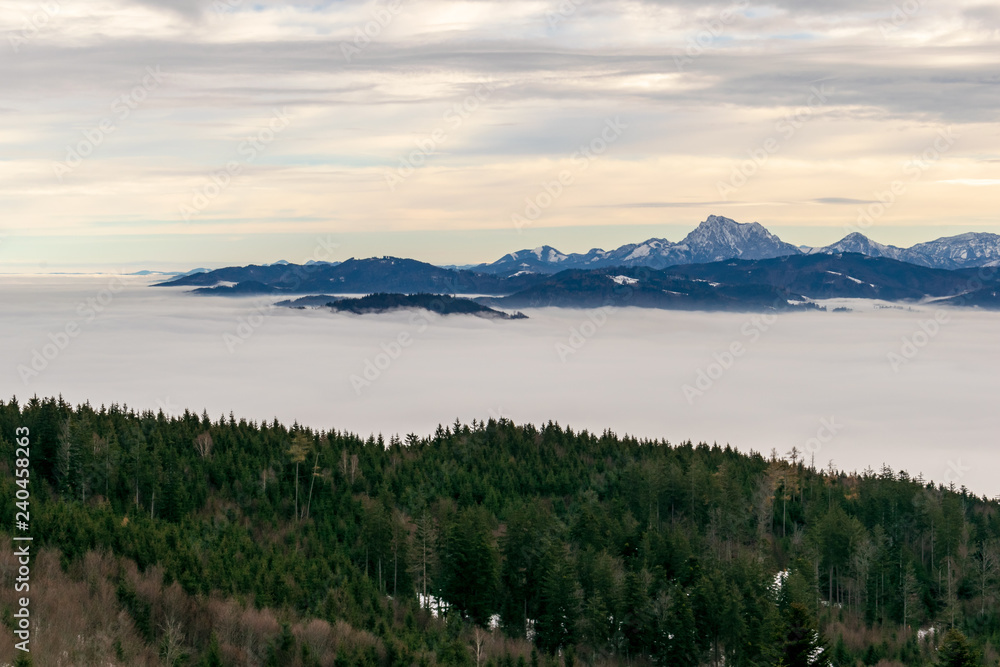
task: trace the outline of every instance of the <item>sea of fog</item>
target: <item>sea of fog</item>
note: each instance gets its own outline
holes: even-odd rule
[[[827,302],[827,307],[848,306],[853,312],[797,312],[768,317],[754,314],[663,311],[633,308],[598,311],[546,309],[526,310],[529,320],[507,321],[410,313],[363,316],[271,307],[271,298],[197,297],[176,288],[150,288],[151,278],[99,276],[0,276],[3,343],[0,352],[0,396],[59,395],[72,403],[119,404],[177,414],[184,411],[303,423],[319,429],[344,429],[363,434],[430,434],[438,424],[501,417],[538,424],[551,420],[576,428],[682,441],[689,439],[784,455],[795,447],[816,463],[855,471],[887,465],[992,496],[1000,494],[1000,412],[997,408],[1000,356],[997,350],[1000,313],[935,308],[932,304],[892,309],[870,301]]]

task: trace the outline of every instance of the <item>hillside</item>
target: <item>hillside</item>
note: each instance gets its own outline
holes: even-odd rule
[[[801,295],[783,288],[760,284],[723,284],[701,280],[694,280],[644,268],[622,268],[606,271],[591,271],[569,270],[545,277],[535,285],[505,297],[495,298],[485,297],[478,300],[482,303],[510,308],[564,307],[589,308],[608,306],[628,306],[685,310],[701,310],[764,311],[816,307],[811,304],[800,304],[805,300]]]
[[[931,665],[938,639],[918,639],[917,628],[960,628],[988,665],[996,665],[1000,643],[997,570],[1000,504],[886,469],[851,475],[813,469],[804,454],[743,455],[727,447],[656,441],[491,420],[440,427],[432,436],[375,437],[208,416],[137,413],[120,406],[73,408],[60,400],[0,403],[3,461],[14,461],[14,428],[30,429],[34,621],[46,631],[33,656],[36,665],[74,664],[309,665],[747,665],[800,664]],[[3,608],[13,608],[13,558],[7,538],[0,552]],[[12,525],[16,485],[8,462],[0,481],[5,526]],[[450,609],[445,620],[426,609],[424,594],[438,597]],[[0,659],[12,659],[11,634],[0,639]]]

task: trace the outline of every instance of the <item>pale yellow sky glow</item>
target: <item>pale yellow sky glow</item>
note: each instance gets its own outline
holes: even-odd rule
[[[442,263],[483,262],[524,246],[562,242],[565,252],[665,235],[674,240],[712,213],[763,224],[793,244],[826,244],[853,230],[862,212],[881,202],[865,233],[879,242],[907,245],[950,233],[1000,230],[1000,126],[995,121],[1000,101],[1000,8],[978,2],[863,3],[721,2],[635,0],[626,2],[410,2],[188,2],[101,0],[85,3],[0,1],[0,74],[4,83],[0,130],[0,259],[5,271],[76,266],[271,262],[301,246],[275,244],[275,235],[342,237],[345,255],[400,254]],[[511,218],[534,208],[530,229],[518,232]],[[162,242],[163,237],[191,238],[197,252]],[[54,250],[54,237],[77,240],[77,251]],[[553,190],[561,172],[569,184]]]

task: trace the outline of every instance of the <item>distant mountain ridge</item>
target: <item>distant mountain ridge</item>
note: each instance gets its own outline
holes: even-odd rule
[[[950,269],[975,268],[986,266],[1000,266],[1000,235],[988,233],[977,233],[971,232],[917,244],[908,248],[880,244],[869,239],[859,232],[854,232],[834,244],[821,248],[811,249],[809,254],[821,253],[832,254],[844,252],[854,252],[873,257],[883,257],[931,268]]]
[[[722,216],[711,215],[680,242],[673,243],[663,238],[652,238],[638,244],[627,244],[611,251],[595,248],[586,253],[563,253],[549,245],[509,253],[495,262],[468,267],[476,271],[510,276],[523,272],[550,274],[569,269],[589,269],[619,266],[643,266],[657,269],[681,265],[708,263],[730,259],[754,260],[805,254],[837,254],[847,252],[892,259],[930,268],[953,269],[1000,265],[1000,235],[988,233],[966,233],[922,243],[906,248],[880,244],[857,232],[850,233],[838,242],[824,247],[801,249],[782,240],[757,222],[741,223]]]
[[[349,259],[340,263],[301,265],[288,264],[261,266],[229,267],[208,272],[185,276],[160,283],[154,286],[191,286],[198,294],[238,295],[261,294],[367,294],[378,292],[399,293],[470,294],[507,294],[527,286],[532,276],[510,277],[449,269],[406,258],[382,257],[365,259]]]
[[[294,302],[295,307],[325,305],[345,294],[372,294],[391,290],[398,295],[426,294],[479,295],[479,304],[509,308],[554,306],[588,308],[610,305],[703,310],[767,310],[808,307],[812,299],[849,298],[919,301],[944,298],[949,305],[1000,308],[1000,283],[995,276],[980,276],[982,269],[936,269],[882,257],[871,257],[856,253],[801,253],[763,259],[731,259],[708,263],[678,265],[659,270],[643,266],[561,270],[556,274],[519,272],[511,277],[442,268],[413,260],[394,258],[351,259],[337,266],[316,267],[305,280],[289,281],[288,275],[300,275],[304,267],[293,265],[282,267],[286,272],[272,273],[271,267],[227,268],[214,273],[182,277],[160,285],[194,285],[198,294],[224,296],[318,294]]]
[[[856,253],[792,255],[756,260],[732,259],[709,263],[681,265],[658,270],[645,267],[620,267],[613,270],[566,270],[553,275],[539,275],[537,284],[503,297],[485,297],[478,300],[482,303],[509,308],[545,307],[596,307],[604,305],[707,310],[779,310],[814,306],[811,299],[856,298],[914,302],[938,298],[949,305],[970,306],[993,309],[1000,307],[1000,282],[988,280],[982,289],[974,269],[950,270],[924,267],[883,257],[870,257]]]
[[[475,266],[474,270],[485,273],[512,275],[520,271],[551,273],[568,269],[588,269],[619,266],[643,266],[656,269],[681,264],[704,263],[734,258],[749,259],[763,259],[800,253],[799,249],[783,241],[758,223],[739,223],[729,218],[711,215],[679,243],[673,243],[663,238],[652,238],[638,244],[627,244],[610,251],[597,248],[581,254],[565,254],[550,246],[513,252],[492,263]]]
[[[712,215],[677,244],[658,238],[608,251],[595,249],[583,254],[565,254],[550,246],[510,253],[494,263],[467,268],[447,268],[405,258],[385,257],[296,265],[283,262],[262,266],[232,267],[177,277],[159,286],[191,286],[199,294],[229,296],[253,295],[442,294],[480,296],[479,303],[507,307],[593,307],[610,304],[679,309],[732,310],[798,307],[805,299],[860,298],[919,301],[932,298],[948,304],[1000,309],[1000,235],[972,232],[903,248],[876,243],[859,233],[852,233],[831,246],[801,249],[786,243],[758,223],[742,223]]]

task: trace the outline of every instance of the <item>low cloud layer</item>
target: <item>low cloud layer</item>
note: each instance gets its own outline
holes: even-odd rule
[[[887,465],[989,495],[998,495],[994,377],[1000,376],[1000,359],[993,351],[1000,315],[969,310],[936,310],[931,306],[875,309],[872,302],[850,302],[853,312],[797,313],[770,318],[758,315],[621,309],[609,312],[547,309],[528,312],[530,320],[503,322],[405,313],[368,317],[269,308],[266,300],[193,297],[179,291],[147,288],[145,280],[102,277],[3,278],[0,300],[8,333],[0,359],[0,395],[62,395],[71,402],[126,403],[137,409],[208,411],[214,420],[229,413],[257,420],[273,418],[362,433],[431,433],[438,424],[502,416],[521,422],[557,421],[573,427],[681,441],[689,438],[784,455],[795,447],[818,466],[835,465],[852,471]]]

